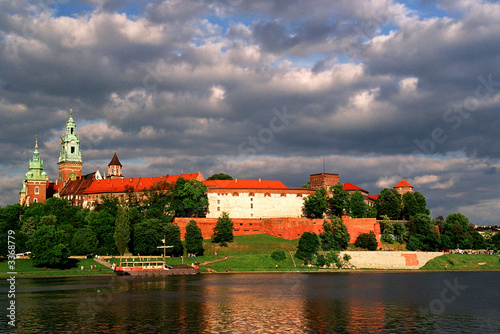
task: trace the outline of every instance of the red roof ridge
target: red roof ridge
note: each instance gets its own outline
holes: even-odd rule
[[[410,184],[404,179],[403,179],[397,184],[392,188],[405,187],[412,187],[412,188],[414,187]]]

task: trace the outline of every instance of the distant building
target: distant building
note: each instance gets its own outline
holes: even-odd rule
[[[405,180],[403,178],[400,182],[393,187],[399,194],[403,195],[408,192],[414,193],[413,192],[414,187]]]

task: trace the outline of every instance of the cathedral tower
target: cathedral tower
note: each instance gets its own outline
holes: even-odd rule
[[[29,167],[28,171],[25,175],[25,179],[23,183],[23,187],[20,193],[20,204],[24,205],[24,204],[28,205],[34,202],[39,202],[44,203],[46,199],[46,194],[48,182],[48,178],[43,166],[43,162],[39,156],[37,140],[36,139],[35,150],[34,148],[33,158],[29,162]]]
[[[83,162],[80,149],[80,141],[79,137],[76,133],[76,124],[72,117],[72,111],[70,117],[66,123],[66,130],[65,134],[61,139],[61,150],[58,162],[59,170],[59,181],[61,184],[62,187],[67,181],[79,179],[81,176]]]
[[[116,151],[112,159],[108,165],[108,178],[123,178],[122,169],[122,165],[119,160],[117,156]]]

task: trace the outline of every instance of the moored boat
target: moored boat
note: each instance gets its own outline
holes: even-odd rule
[[[199,273],[199,266],[195,265],[169,265],[162,261],[136,261],[130,262],[126,261],[124,262],[120,262],[120,265],[113,268],[116,274],[122,276],[157,276],[180,275],[194,275]]]

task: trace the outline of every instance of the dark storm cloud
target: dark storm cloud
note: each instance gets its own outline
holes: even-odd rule
[[[60,138],[70,107],[77,122],[87,173],[100,166],[102,171],[116,149],[128,176],[150,176],[202,170],[206,177],[222,170],[240,178],[282,179],[288,186],[299,186],[307,181],[309,174],[322,171],[325,156],[329,171],[340,173],[342,182],[351,182],[375,194],[386,186],[392,186],[404,176],[428,197],[433,214],[445,214],[477,204],[486,207],[495,194],[490,185],[498,185],[495,176],[500,151],[494,143],[499,140],[497,111],[500,105],[499,40],[500,7],[492,2],[442,2],[437,9],[426,3],[426,14],[419,17],[418,4],[409,9],[403,4],[385,0],[373,1],[152,1],[142,4],[95,0],[87,2],[92,9],[68,16],[58,16],[57,4],[6,2],[0,3],[0,140],[0,180],[22,179],[37,135],[48,174],[55,179]],[[5,181],[0,189],[1,205],[16,202],[15,185]],[[475,216],[481,222],[493,214]],[[445,13],[438,17],[429,17],[432,12]]]

